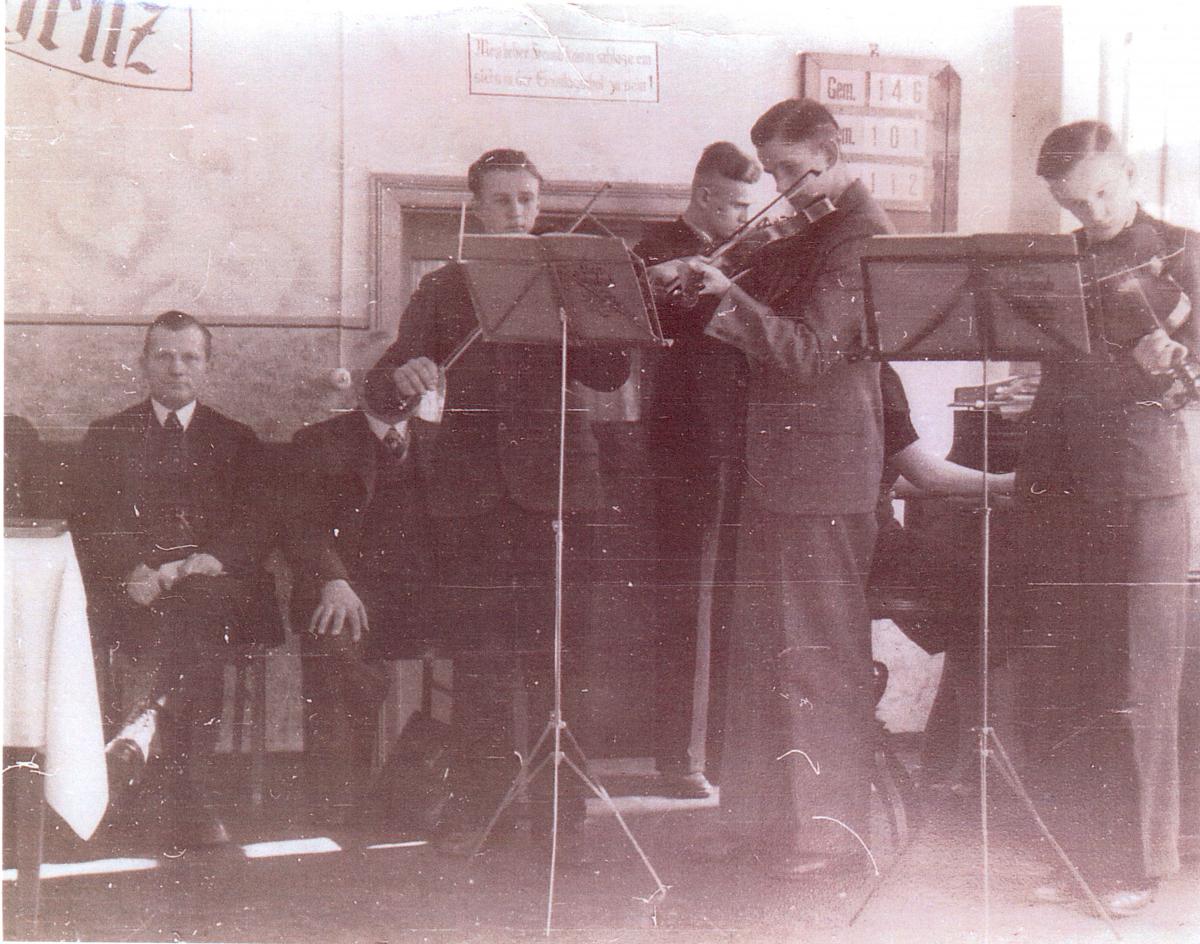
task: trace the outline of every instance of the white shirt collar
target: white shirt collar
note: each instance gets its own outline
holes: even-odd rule
[[[187,429],[193,416],[197,401],[195,400],[174,411],[151,398],[151,402],[153,410],[160,426],[164,424],[169,414],[174,412],[185,430]]]
[[[381,442],[390,430],[395,429],[402,437],[406,437],[407,433],[408,419],[401,419],[393,424],[389,424],[367,412],[363,412],[366,418],[372,432]]]

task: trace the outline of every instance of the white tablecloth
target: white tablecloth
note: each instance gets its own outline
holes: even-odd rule
[[[70,533],[53,537],[5,538],[4,631],[4,746],[34,748],[45,754],[44,780],[46,801],[82,839],[90,838],[105,813],[108,797],[103,732],[84,590]]]

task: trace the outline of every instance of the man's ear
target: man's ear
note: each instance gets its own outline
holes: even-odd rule
[[[837,165],[841,158],[840,151],[840,145],[837,139],[833,137],[828,137],[821,142],[819,150],[827,165],[823,170],[827,170]]]

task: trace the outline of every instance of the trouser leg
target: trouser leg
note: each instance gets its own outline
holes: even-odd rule
[[[798,851],[852,852],[861,849],[851,830],[867,841],[868,790],[875,735],[870,628],[863,587],[875,535],[872,515],[827,517],[778,515],[753,507],[744,516],[738,550],[738,589],[735,625],[730,654],[730,705],[722,785],[722,816],[727,825],[746,838],[786,855]]]
[[[1093,503],[1064,501],[1029,509],[1033,576],[1027,591],[1027,634],[1023,647],[1024,728],[1029,752],[1027,771],[1047,824],[1086,878],[1104,886],[1169,875],[1178,868],[1178,696],[1184,649],[1187,505],[1183,499],[1155,499],[1132,502]]]

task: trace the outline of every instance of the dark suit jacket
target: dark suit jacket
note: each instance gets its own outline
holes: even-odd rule
[[[649,366],[649,380],[643,400],[643,424],[648,436],[656,475],[687,475],[690,466],[713,467],[723,461],[742,460],[747,366],[745,355],[736,347],[705,334],[704,329],[716,307],[717,300],[703,295],[691,309],[670,298],[659,302],[656,308],[665,334],[674,341],[670,347],[645,353],[642,361]],[[668,260],[705,253],[710,246],[701,234],[681,219],[648,224],[634,251],[649,267]]]
[[[298,579],[312,582],[318,590],[323,583],[334,579],[356,580],[355,562],[362,547],[367,514],[374,497],[379,459],[378,442],[362,411],[352,411],[300,430],[293,436],[292,461],[295,488],[288,523],[287,549]],[[417,470],[427,463],[417,455],[429,452],[428,424],[412,419],[409,427],[411,442],[408,458],[418,487],[423,487],[424,476]],[[434,550],[425,546],[419,552],[431,558]],[[414,535],[416,541],[428,535]]]
[[[759,315],[746,309],[719,310],[706,329],[711,335],[741,349],[749,358],[750,370],[746,427],[747,470],[746,497],[774,511],[793,514],[870,513],[875,508],[882,469],[882,412],[877,364],[851,358],[862,349],[864,312],[860,259],[871,235],[892,233],[889,219],[858,180],[839,197],[836,210],[798,234],[763,249],[742,286],[753,298],[771,307],[771,314]]]
[[[139,509],[146,507],[143,493],[148,431],[156,421],[149,399],[118,414],[92,423],[84,439],[74,486],[72,525],[81,564],[92,591],[123,593],[122,583],[139,562],[154,566],[171,559],[156,548]],[[254,433],[247,427],[202,404],[198,404],[185,434],[190,461],[196,466],[195,481],[199,494],[191,496],[191,521],[199,550],[220,560],[230,578],[258,576],[262,559],[276,536],[265,497],[261,447]]]
[[[447,373],[446,412],[433,437],[429,458],[435,472],[429,484],[428,499],[432,515],[449,517],[482,514],[506,496],[528,511],[546,513],[556,508],[560,386],[560,355],[557,347],[496,344],[478,340]],[[462,267],[452,263],[424,277],[401,319],[397,339],[366,377],[365,396],[373,411],[388,416],[402,404],[392,379],[393,369],[414,357],[425,356],[439,363],[477,324]],[[565,507],[567,511],[596,510],[602,501],[597,444],[578,399],[568,394]],[[613,391],[628,377],[629,361],[624,351],[571,349],[569,360],[569,378],[597,390]]]
[[[1163,382],[1147,376],[1135,363],[1130,352],[1137,340],[1156,326],[1139,307],[1104,303],[1118,300],[1093,291],[1090,311],[1095,349],[1091,357],[1044,364],[1040,388],[1026,421],[1027,430],[1023,455],[1018,468],[1017,495],[1071,495],[1096,501],[1186,495],[1191,478],[1190,459],[1182,415],[1166,412],[1158,404]],[[1194,309],[1200,304],[1200,234],[1156,220],[1139,209],[1133,225],[1103,246],[1112,269],[1131,269],[1154,256],[1171,256],[1162,271],[1188,296]],[[1193,310],[1189,318],[1170,333],[1196,356],[1200,355],[1200,316]],[[1148,267],[1138,270],[1152,294],[1158,279]]]

